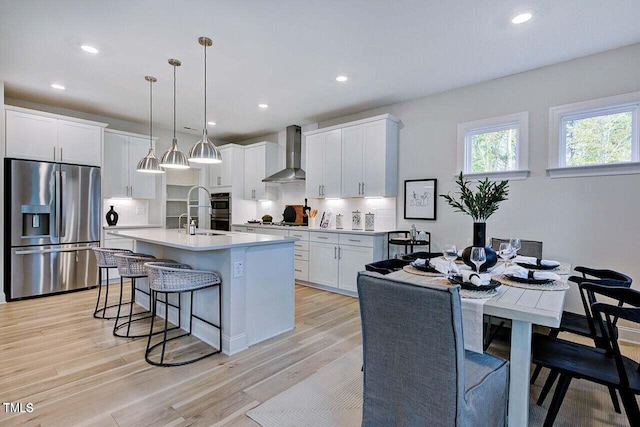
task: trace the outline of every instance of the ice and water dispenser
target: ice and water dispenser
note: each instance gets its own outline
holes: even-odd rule
[[[50,235],[50,221],[51,211],[50,206],[44,205],[22,205],[21,209],[22,215],[22,238],[37,238]]]

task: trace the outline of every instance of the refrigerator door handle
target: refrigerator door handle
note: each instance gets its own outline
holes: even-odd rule
[[[66,182],[66,175],[67,177],[66,171],[61,171],[60,174],[61,178],[61,182],[59,194],[59,201],[60,211],[56,213],[60,221],[60,237],[64,237],[66,234],[66,229],[64,217],[63,218],[64,212],[64,207],[63,203],[64,197],[64,189]]]
[[[61,220],[60,216],[61,212],[61,177],[59,171],[54,171],[54,183],[55,191],[54,198],[55,196],[54,211],[55,218],[54,229],[54,237],[60,237]]]
[[[88,246],[86,247],[76,247],[70,248],[50,249],[30,250],[14,251],[15,255],[21,255],[42,254],[50,253],[71,252],[75,252],[80,251],[91,250],[94,246]]]

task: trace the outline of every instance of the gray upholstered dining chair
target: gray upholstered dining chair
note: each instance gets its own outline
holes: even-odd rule
[[[492,355],[464,351],[461,305],[458,286],[420,285],[392,280],[376,273],[360,272],[357,280],[362,324],[364,373],[363,398],[363,427],[388,426],[505,426],[508,388],[508,362]]]
[[[521,248],[518,252],[519,255],[538,258],[541,259],[543,250],[543,242],[540,241],[524,240],[521,239]],[[501,243],[509,243],[510,239],[492,238],[491,241],[491,247],[496,251],[498,251]]]

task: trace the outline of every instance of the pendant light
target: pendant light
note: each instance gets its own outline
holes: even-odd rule
[[[176,136],[176,68],[181,66],[181,61],[174,59],[169,59],[168,63],[173,66],[173,139],[171,148],[161,157],[160,166],[164,168],[179,169],[189,169],[189,164],[186,155],[178,148],[178,144]]]
[[[222,160],[221,155],[217,148],[209,139],[207,133],[206,95],[206,64],[207,66],[206,55],[207,47],[212,46],[212,39],[205,37],[200,37],[198,41],[200,45],[204,46],[204,118],[202,139],[192,147],[189,153],[189,161],[196,163],[220,163]]]
[[[152,84],[158,80],[154,77],[150,76],[145,76],[145,80],[149,82],[150,92],[150,105],[149,136],[149,150],[147,155],[138,162],[137,169],[138,172],[149,173],[164,173],[164,170],[160,166],[153,147],[152,124],[153,114],[152,116],[153,95]]]

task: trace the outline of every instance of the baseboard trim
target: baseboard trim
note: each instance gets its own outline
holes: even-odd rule
[[[353,292],[329,286],[298,280],[296,280],[295,283],[301,285],[318,289],[335,293],[341,294],[346,296],[355,297],[357,298],[358,296],[357,292]]]
[[[618,326],[619,338],[621,341],[628,342],[634,344],[640,344],[640,329],[631,328],[623,326]]]

